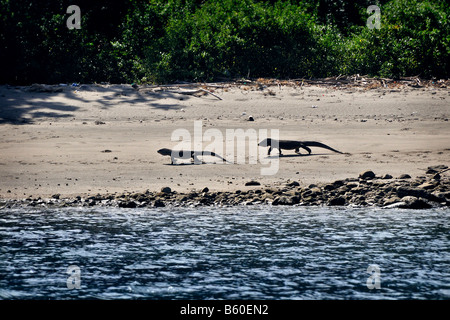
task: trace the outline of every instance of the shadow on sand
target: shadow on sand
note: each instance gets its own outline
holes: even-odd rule
[[[83,103],[88,106],[92,104],[92,100],[87,100],[82,97],[82,92],[94,92],[99,93],[98,97],[95,101],[96,105],[100,104],[99,108],[104,109],[112,108],[121,103],[133,104],[138,103],[147,103],[149,108],[164,110],[175,110],[183,108],[180,104],[174,103],[160,103],[165,99],[184,100],[193,99],[197,99],[197,97],[161,90],[156,92],[149,90],[136,90],[128,85],[93,85],[68,86],[50,85],[14,86],[4,85],[0,86],[0,124],[12,124],[16,125],[32,123],[38,119],[51,118],[64,118],[75,117],[76,112],[81,108],[73,105]],[[60,97],[62,102],[56,100]]]

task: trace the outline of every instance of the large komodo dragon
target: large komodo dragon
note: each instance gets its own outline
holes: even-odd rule
[[[167,148],[163,148],[156,151],[160,154],[164,156],[170,156],[171,158],[171,164],[174,164],[174,160],[177,158],[178,159],[187,159],[192,158],[194,162],[194,164],[201,164],[202,162],[196,157],[201,156],[213,156],[218,158],[226,162],[230,163],[229,161],[220,156],[213,152],[207,151],[202,151],[180,150],[172,150]]]
[[[296,153],[300,153],[299,150],[301,148],[305,149],[310,155],[312,150],[308,147],[319,147],[327,149],[341,154],[343,153],[326,145],[322,143],[313,141],[306,141],[284,140],[277,140],[268,138],[261,141],[258,145],[264,147],[269,147],[268,154],[269,156],[273,148],[279,149],[279,154],[282,155],[282,149],[291,150],[295,150]]]

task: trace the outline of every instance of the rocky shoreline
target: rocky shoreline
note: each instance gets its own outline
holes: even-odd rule
[[[299,182],[289,180],[285,185],[276,187],[262,187],[258,181],[251,181],[245,184],[255,189],[218,192],[212,192],[206,187],[201,190],[184,193],[179,193],[168,187],[164,187],[158,192],[147,191],[142,193],[100,194],[85,197],[61,198],[58,193],[47,199],[39,198],[29,198],[18,200],[0,199],[0,209],[16,207],[81,207],[98,206],[127,208],[160,207],[232,206],[239,205],[306,206],[341,206],[421,209],[450,206],[450,178],[442,174],[450,169],[444,165],[429,167],[425,175],[413,178],[406,174],[396,178],[389,175],[378,176],[371,170],[361,172],[358,178],[350,178],[323,184],[312,184],[308,186],[301,186]]]

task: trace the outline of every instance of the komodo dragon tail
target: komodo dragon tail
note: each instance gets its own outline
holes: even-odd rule
[[[209,156],[208,155],[217,157],[222,160],[228,163],[232,163],[219,155],[213,152],[209,151],[203,151],[202,154],[203,155]]]
[[[331,147],[319,142],[313,141],[302,141],[302,143],[306,146],[319,147],[327,149],[333,151],[337,153],[343,154],[343,153]]]

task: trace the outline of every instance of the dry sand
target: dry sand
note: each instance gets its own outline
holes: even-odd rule
[[[449,165],[450,153],[450,91],[446,88],[377,88],[373,89],[355,88],[338,89],[330,87],[306,86],[273,86],[262,89],[244,84],[213,89],[222,100],[208,94],[196,96],[150,87],[135,90],[129,85],[89,85],[61,87],[62,92],[42,92],[32,87],[0,86],[0,198],[15,199],[34,197],[48,197],[58,192],[63,197],[101,193],[157,191],[166,186],[180,192],[207,187],[211,190],[218,191],[255,188],[243,186],[248,180],[258,180],[263,187],[298,181],[301,185],[357,177],[360,172],[369,169],[379,175],[390,174],[395,177],[408,172],[412,177],[423,175],[428,166],[442,164]],[[322,142],[348,154],[338,154],[321,148],[312,148],[313,154],[309,156],[289,156],[280,158],[278,174],[271,176],[261,176],[261,164],[236,164],[170,165],[170,158],[159,155],[156,151],[164,147],[171,148],[178,143],[171,141],[172,131],[183,128],[193,133],[195,120],[202,121],[204,131],[210,128],[219,129],[225,137],[227,129],[279,129],[280,139],[313,140]],[[256,121],[246,121],[251,114]],[[293,151],[285,151],[285,155],[294,155]]]

